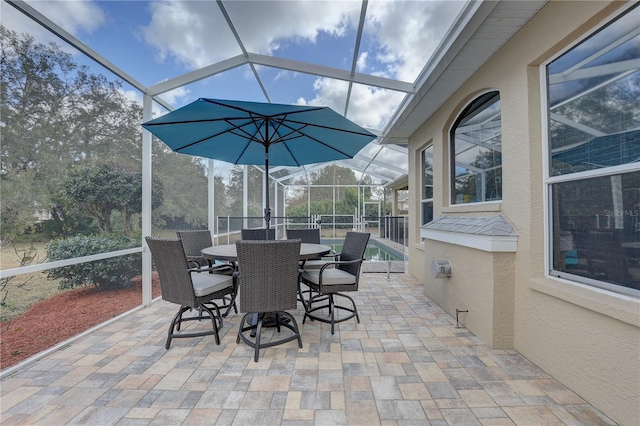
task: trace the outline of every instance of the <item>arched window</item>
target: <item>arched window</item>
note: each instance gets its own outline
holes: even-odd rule
[[[501,200],[502,196],[501,121],[500,96],[498,91],[492,91],[479,96],[466,107],[456,121],[450,133],[451,145],[451,159],[452,193],[451,204],[471,203]]]

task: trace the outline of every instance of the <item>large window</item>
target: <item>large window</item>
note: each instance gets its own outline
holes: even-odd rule
[[[422,177],[421,206],[421,226],[433,220],[433,145],[430,145],[429,147],[422,151],[421,158],[423,174]]]
[[[550,258],[551,274],[628,294],[640,295],[640,173],[638,165],[640,157],[640,36],[637,31],[638,7],[635,7],[547,65],[548,93],[548,126],[549,176],[547,180],[551,218]]]
[[[494,91],[485,94],[477,98],[465,108],[455,123],[451,131],[451,144],[452,204],[472,203],[501,200],[502,196],[501,120],[500,98],[499,93]]]

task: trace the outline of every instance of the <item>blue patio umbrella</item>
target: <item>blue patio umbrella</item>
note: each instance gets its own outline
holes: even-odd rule
[[[146,122],[141,125],[168,145],[175,152],[246,165],[264,165],[267,178],[269,165],[288,166],[297,166],[351,158],[376,136],[331,109],[327,107],[290,105],[201,98],[192,103],[156,119]],[[267,230],[270,226],[268,178],[267,183],[264,215]]]

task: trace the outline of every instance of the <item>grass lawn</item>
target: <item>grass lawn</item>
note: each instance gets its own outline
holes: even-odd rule
[[[28,274],[23,274],[9,278],[8,281],[3,280],[0,284],[0,322],[22,314],[33,304],[37,302],[59,294],[57,280],[49,280],[45,271]],[[18,243],[14,246],[4,247],[0,255],[0,263],[2,270],[20,267],[20,260],[31,248],[34,259],[31,265],[43,262],[46,258],[46,242],[30,242],[28,243]]]

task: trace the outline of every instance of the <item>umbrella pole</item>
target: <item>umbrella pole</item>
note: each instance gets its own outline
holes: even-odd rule
[[[266,227],[266,239],[269,240],[270,221],[271,211],[270,213],[269,198],[269,176],[268,153],[268,143],[265,147],[265,185],[266,189],[265,200],[266,200],[265,204],[264,215]]]

